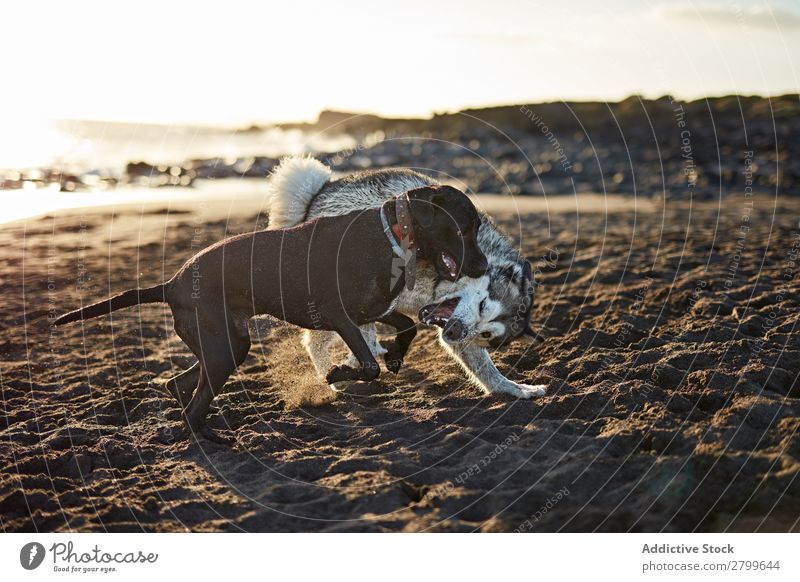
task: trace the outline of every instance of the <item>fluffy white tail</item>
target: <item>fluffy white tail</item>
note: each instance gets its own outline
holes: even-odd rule
[[[288,227],[296,225],[303,221],[309,203],[331,177],[331,170],[321,162],[311,157],[288,157],[283,159],[279,165],[269,177],[269,229],[275,229]]]

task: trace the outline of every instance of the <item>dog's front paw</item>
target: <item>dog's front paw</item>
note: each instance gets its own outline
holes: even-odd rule
[[[345,365],[341,365],[333,367],[326,376],[326,380],[328,384],[333,384],[344,381],[371,381],[378,377],[380,372],[377,362],[373,362],[356,368]]]
[[[345,365],[338,365],[330,369],[326,376],[326,380],[328,384],[332,384],[353,379],[353,377],[356,371],[353,367]]]
[[[536,385],[518,384],[511,381],[507,381],[497,385],[493,386],[490,390],[491,393],[507,394],[520,399],[529,399],[535,397],[542,396],[546,394],[547,385]]]
[[[519,398],[526,399],[534,397],[542,396],[546,395],[547,385],[537,385],[517,384],[516,386],[519,391]]]

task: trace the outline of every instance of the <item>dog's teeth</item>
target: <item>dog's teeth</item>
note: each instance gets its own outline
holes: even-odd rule
[[[441,259],[444,265],[448,269],[448,273],[454,280],[457,276],[457,265],[455,259],[446,252],[442,251],[441,254]]]

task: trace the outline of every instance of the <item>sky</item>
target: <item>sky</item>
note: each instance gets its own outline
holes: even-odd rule
[[[322,108],[374,113],[393,116],[421,116],[473,106],[561,100],[618,100],[635,93],[654,98],[668,93],[686,99],[734,93],[772,95],[800,92],[800,1],[796,0],[584,0],[457,0],[244,2],[239,0],[179,2],[139,0],[44,2],[33,0],[5,0],[0,8],[2,73],[0,120],[77,119],[228,125],[314,119]]]

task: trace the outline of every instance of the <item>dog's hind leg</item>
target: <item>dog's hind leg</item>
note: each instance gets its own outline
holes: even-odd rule
[[[192,394],[198,383],[200,370],[200,362],[198,361],[189,368],[178,374],[164,383],[164,388],[178,401],[182,408],[186,406],[191,399]]]
[[[395,338],[389,345],[384,357],[384,361],[388,370],[393,373],[397,374],[403,363],[406,354],[417,333],[415,322],[410,318],[398,312],[392,312],[379,319],[378,321],[394,327],[398,332]]]
[[[199,329],[200,325],[198,313],[191,309],[178,308],[173,309],[174,327],[176,333],[198,359],[192,366],[165,382],[162,387],[177,400],[182,409],[187,406],[199,381],[201,367]]]
[[[186,322],[182,322],[180,335],[198,358],[200,364],[197,387],[189,403],[183,411],[184,420],[192,431],[198,431],[203,424],[213,398],[218,394],[231,374],[245,359],[250,348],[250,339],[245,325],[243,330],[235,325],[233,315],[225,311],[221,317],[217,314],[210,316],[193,318],[187,325],[196,327],[191,331],[186,330]],[[176,332],[179,327],[176,314]]]
[[[357,359],[359,363],[358,367],[343,365],[336,366],[328,372],[326,379],[329,384],[334,384],[338,382],[355,380],[364,381],[369,381],[377,378],[380,372],[377,362],[368,344],[363,337],[361,329],[348,319],[344,317],[335,328],[337,332]]]

